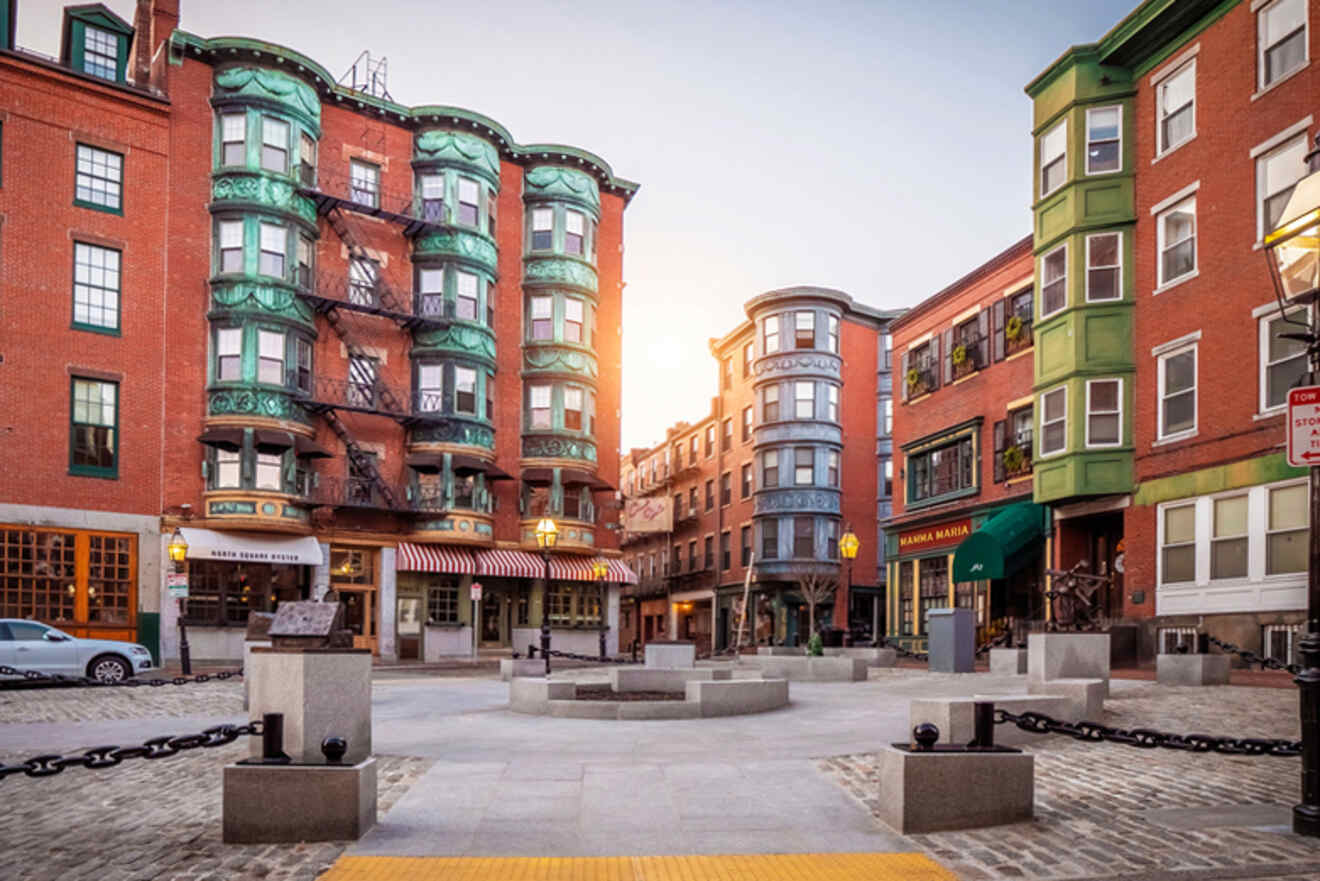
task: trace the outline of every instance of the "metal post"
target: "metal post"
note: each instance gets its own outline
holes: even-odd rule
[[[607,627],[606,600],[606,581],[603,577],[598,581],[599,589],[599,613],[600,619],[599,628],[599,658],[602,662],[606,660],[606,631]]]
[[[851,645],[851,622],[850,618],[851,610],[854,559],[851,556],[848,560],[848,566],[847,587],[846,594],[841,605],[843,606],[844,631],[844,645]]]
[[[1302,743],[1302,767],[1301,774],[1302,802],[1293,808],[1293,827],[1295,833],[1320,838],[1320,469],[1312,465],[1309,478],[1310,526],[1307,623],[1307,633],[1299,643],[1301,672],[1293,680],[1298,684]],[[1312,379],[1320,373],[1320,344],[1313,342],[1310,348]]]
[[[978,701],[973,704],[974,716],[974,739],[972,745],[976,747],[987,748],[994,746],[994,702],[984,702]]]
[[[550,558],[548,551],[544,550],[542,552],[544,567],[542,614],[542,621],[540,630],[541,636],[541,650],[544,657],[545,674],[548,678],[551,673],[550,647],[551,641],[550,628],[548,620],[549,604]]]
[[[187,636],[185,620],[185,599],[181,597],[177,600],[178,610],[178,626],[180,638],[180,658],[182,673],[186,675],[191,675],[190,647]]]

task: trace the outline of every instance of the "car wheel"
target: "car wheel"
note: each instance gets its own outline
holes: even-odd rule
[[[132,672],[128,663],[121,658],[111,655],[103,655],[95,658],[88,666],[87,674],[90,678],[103,682],[121,682],[131,677]]]

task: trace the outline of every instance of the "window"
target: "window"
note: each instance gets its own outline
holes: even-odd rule
[[[753,407],[749,406],[743,409],[742,414],[741,441],[745,443],[751,441],[753,421]]]
[[[311,238],[304,234],[299,234],[297,241],[297,264],[295,276],[295,283],[300,287],[309,291],[313,287],[314,279],[315,244]]]
[[[720,538],[720,569],[725,572],[731,568],[731,532],[727,530],[721,533]]]
[[[299,158],[300,162],[299,177],[302,182],[311,185],[316,183],[316,161],[317,143],[308,133],[302,132],[299,138]]]
[[[1165,79],[1157,86],[1157,151],[1160,155],[1173,149],[1190,139],[1195,133],[1194,99],[1195,95],[1195,60],[1193,60]]]
[[[583,339],[584,305],[581,300],[567,298],[564,302],[564,314],[563,337],[565,341],[581,343]]]
[[[118,80],[118,62],[119,40],[113,33],[90,25],[84,25],[83,72],[101,78],[113,81]]]
[[[886,498],[893,496],[892,488],[893,480],[893,461],[889,458],[883,459],[882,476],[883,485],[882,490],[882,496]]]
[[[1118,379],[1089,380],[1086,385],[1087,393],[1087,416],[1086,443],[1088,447],[1115,446],[1121,444],[1122,428],[1122,380]]]
[[[887,437],[892,435],[893,427],[893,400],[891,397],[881,398],[880,405],[881,416],[880,421],[882,436]]]
[[[1121,170],[1121,130],[1122,110],[1121,105],[1088,110],[1086,115],[1087,137],[1087,175],[1112,172]]]
[[[920,600],[919,605],[920,625],[925,632],[929,632],[929,613],[931,609],[948,606],[950,589],[948,557],[940,556],[920,560],[919,590]]]
[[[1196,199],[1192,196],[1159,215],[1157,226],[1159,254],[1159,285],[1163,286],[1196,271]]]
[[[814,450],[809,447],[794,448],[794,484],[799,485],[810,485],[814,483]]]
[[[436,223],[442,223],[446,221],[445,202],[445,176],[439,172],[434,174],[424,174],[420,176],[420,184],[422,204],[422,216],[424,220]]]
[[[794,324],[795,330],[794,343],[796,349],[812,349],[815,345],[815,313],[810,311],[799,311],[794,314]]]
[[[705,487],[705,510],[709,511],[713,510],[715,501],[714,494],[714,479],[705,480],[704,489]]]
[[[289,138],[290,130],[288,123],[268,117],[262,117],[262,143],[261,168],[280,173],[288,173]]]
[[[221,449],[215,449],[215,460],[216,470],[213,482],[213,488],[237,488],[241,486],[241,454],[238,450],[228,451]]]
[[[497,196],[494,190],[487,190],[487,220],[488,234],[493,238],[496,233],[497,203]]]
[[[221,328],[216,331],[216,381],[235,381],[241,379],[241,366],[242,332],[241,328]]]
[[[1041,317],[1045,318],[1065,308],[1067,304],[1067,245],[1065,244],[1044,256],[1041,263]]]
[[[1040,452],[1042,456],[1054,454],[1063,451],[1067,444],[1066,408],[1067,402],[1067,387],[1060,387],[1041,395],[1041,433]]]
[[[975,487],[975,465],[972,437],[966,436],[948,445],[908,456],[908,494],[910,502],[916,502]]]
[[[746,463],[741,466],[741,491],[740,498],[745,499],[750,498],[752,491],[752,464]]]
[[[244,271],[243,246],[243,221],[221,221],[218,225],[219,251],[219,273],[238,273]]]
[[[689,571],[696,571],[698,567],[697,544],[695,539],[688,542],[688,549]]]
[[[740,565],[745,566],[749,565],[751,560],[752,546],[751,534],[752,530],[750,526],[742,526],[740,529]]]
[[[259,350],[257,378],[259,382],[283,386],[284,382],[285,333],[258,330],[258,344]]]
[[[733,438],[733,431],[731,418],[727,418],[722,421],[721,448],[722,451],[727,451],[732,448]]]
[[[1066,120],[1058,123],[1040,139],[1039,146],[1040,176],[1040,194],[1042,198],[1060,187],[1067,177],[1066,156],[1067,134],[1066,135]]]
[[[714,556],[714,536],[706,536],[704,539],[704,552],[703,565],[705,569],[712,569],[715,563]]]
[[[282,490],[282,470],[283,456],[276,454],[257,453],[256,457],[255,478],[255,488],[260,489],[278,491]]]
[[[485,411],[484,416],[486,420],[494,422],[494,399],[496,383],[494,374],[487,372],[485,380]]]
[[[827,395],[827,419],[832,422],[838,422],[838,395],[839,391],[838,386],[831,384],[826,385]]]
[[[825,538],[826,556],[830,559],[837,559],[839,553],[838,540],[838,522],[831,520],[825,521]]]
[[[459,588],[455,585],[429,586],[427,593],[427,623],[431,625],[459,624]]]
[[[552,208],[533,208],[532,213],[532,241],[531,246],[532,250],[550,250],[553,246],[553,225],[554,213]]]
[[[762,522],[762,560],[772,560],[778,558],[778,519],[769,519]]]
[[[350,198],[358,204],[372,208],[378,208],[380,195],[380,168],[376,165],[355,159],[350,161]]]
[[[377,286],[379,278],[379,262],[373,259],[364,257],[352,257],[349,262],[349,302],[360,305],[374,305],[377,298]],[[422,274],[438,271],[423,269]]]
[[[778,352],[779,348],[779,316],[772,316],[762,320],[763,350],[766,355]]]
[[[536,340],[549,340],[553,338],[553,298],[548,296],[533,296],[530,301],[531,325],[531,339]]]
[[[434,317],[443,317],[445,313],[444,284],[444,270],[440,268],[430,268],[422,267],[417,270],[417,289],[421,310],[423,315]]]
[[[70,473],[112,477],[117,475],[117,411],[118,383],[74,378],[72,384]]]
[[[1264,88],[1304,65],[1307,60],[1307,0],[1276,0],[1260,10],[1258,17],[1259,44],[1259,56],[1258,61],[1260,88]]]
[[[476,321],[478,316],[479,280],[477,275],[459,270],[457,274],[455,309],[455,316],[460,319]]]
[[[551,425],[551,387],[542,385],[538,386],[529,386],[529,393],[530,427],[534,429],[549,429]]]
[[[754,342],[747,342],[743,349],[743,358],[742,375],[744,379],[748,378],[751,374],[751,366],[754,359],[754,351],[755,349]]]
[[[1263,318],[1260,322],[1260,355],[1261,367],[1260,392],[1262,413],[1286,405],[1288,391],[1308,369],[1305,343],[1298,340],[1284,338],[1284,334],[1303,331],[1298,325],[1307,323],[1308,309],[1296,309],[1286,314],[1291,323],[1281,316]]]
[[[794,383],[795,393],[795,417],[799,419],[812,419],[815,415],[815,383],[808,381],[798,381]]]
[[[723,506],[729,505],[732,499],[731,472],[725,472],[721,475],[720,484],[720,504]]]
[[[913,605],[914,581],[914,561],[908,560],[899,563],[899,611],[901,634],[914,634]]]
[[[840,459],[838,451],[827,451],[827,485],[834,487],[839,487],[839,465]]]
[[[486,305],[486,326],[493,330],[495,326],[495,288],[493,284],[488,282],[485,287]]]
[[[364,356],[350,356],[347,392],[348,403],[353,406],[374,410],[376,399],[379,362],[376,358]]]
[[[221,166],[244,166],[246,162],[246,115],[242,113],[229,113],[221,115]]]
[[[728,390],[732,388],[733,380],[733,363],[731,357],[723,357],[720,362],[721,386],[723,390]]]
[[[565,228],[564,245],[565,253],[577,256],[583,256],[584,252],[585,232],[585,216],[578,211],[566,210],[565,215]]]
[[[688,507],[689,515],[695,514],[698,508],[698,491],[696,486],[689,487],[688,496]]]
[[[260,239],[259,272],[265,275],[283,278],[285,273],[285,265],[287,242],[287,234],[284,227],[274,224],[260,223]]]
[[[1248,528],[1248,495],[1237,495],[1213,500],[1213,528],[1211,540],[1211,579],[1241,578],[1247,576]]]
[[[767,450],[762,455],[762,488],[769,488],[778,486],[778,459],[779,455],[777,450]]]
[[[583,420],[583,389],[568,386],[564,391],[564,428],[571,430],[582,430]]]
[[[828,339],[827,346],[828,350],[836,354],[840,352],[839,343],[839,319],[832,314],[827,317],[827,331]]]
[[[117,331],[120,325],[121,255],[119,251],[79,242],[74,242],[73,321],[75,326]]]
[[[1306,483],[1268,489],[1268,518],[1266,542],[1266,575],[1307,571],[1309,554],[1309,529],[1308,488]]]
[[[442,409],[443,391],[443,367],[439,364],[419,364],[417,371],[417,410],[423,412],[438,412]]]
[[[479,213],[480,187],[476,181],[465,177],[458,177],[458,223],[469,226],[479,226]]]
[[[690,463],[694,465],[697,463],[699,456],[699,438],[696,434],[689,438],[689,457]]]
[[[312,388],[313,366],[313,348],[310,341],[301,337],[295,337],[295,358],[296,362],[294,382],[297,389],[310,394]]]
[[[771,422],[779,420],[779,387],[773,385],[765,387],[762,391],[763,411],[763,422]]]
[[[476,414],[476,373],[474,369],[458,366],[455,370],[455,411],[461,413]]]
[[[814,557],[814,519],[810,517],[794,517],[794,544],[793,549],[794,557],[801,559]]]
[[[1086,297],[1088,302],[1094,302],[1121,299],[1122,295],[1121,245],[1122,239],[1121,233],[1108,233],[1088,236],[1086,240],[1087,250],[1087,268]]]
[[[1296,184],[1307,172],[1305,157],[1307,150],[1306,134],[1303,133],[1257,159],[1257,175],[1258,225],[1257,238],[1261,240],[1278,225],[1287,202]]]
[[[705,452],[707,457],[713,456],[715,450],[715,446],[716,428],[714,424],[710,424],[705,431]]]
[[[117,212],[122,210],[122,188],[123,158],[121,154],[78,143],[76,150],[75,203],[94,208]]]
[[[1196,429],[1196,406],[1197,348],[1193,345],[1160,356],[1158,362],[1159,412],[1158,437],[1164,439],[1194,433]]]

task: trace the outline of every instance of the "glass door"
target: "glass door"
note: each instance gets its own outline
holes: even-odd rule
[[[418,596],[400,596],[397,602],[397,620],[396,627],[398,656],[400,660],[421,660],[423,656],[422,647],[422,633],[421,620],[423,608],[422,598]]]

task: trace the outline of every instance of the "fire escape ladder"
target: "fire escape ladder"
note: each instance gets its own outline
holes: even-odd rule
[[[334,432],[344,444],[349,459],[355,472],[368,480],[390,509],[398,509],[400,506],[396,495],[383,478],[376,466],[374,458],[363,451],[335,411],[331,409],[324,412],[324,417]]]
[[[372,390],[374,399],[380,403],[377,409],[397,418],[405,419],[410,415],[410,409],[398,397],[388,385],[377,376]],[[354,340],[338,308],[332,308],[324,313],[328,323],[345,346],[350,356],[357,359],[371,359],[371,355],[360,347]]]
[[[348,250],[350,257],[363,260],[372,259],[367,251],[360,243],[343,211],[336,205],[325,214],[329,223]],[[401,314],[411,314],[413,310],[406,303],[402,302],[400,296],[379,276],[375,281],[374,290],[380,306],[392,313]]]

